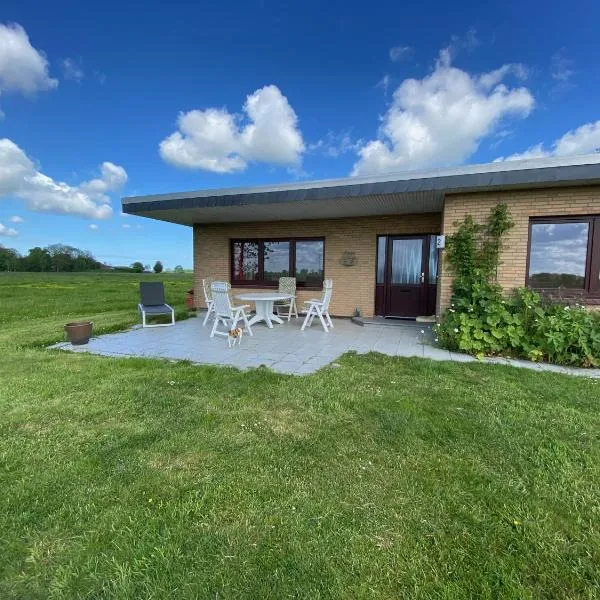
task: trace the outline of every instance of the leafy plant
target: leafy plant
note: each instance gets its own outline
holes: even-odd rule
[[[498,204],[491,212],[485,224],[477,224],[470,214],[458,226],[456,233],[448,237],[446,260],[454,275],[451,305],[444,313],[436,329],[438,342],[445,348],[462,351],[481,357],[488,355],[506,355],[522,357],[533,361],[542,360],[558,364],[589,367],[600,365],[600,318],[578,304],[574,306],[544,301],[537,292],[524,288],[515,289],[510,297],[505,298],[496,280],[503,238],[513,225],[508,209],[505,204]]]

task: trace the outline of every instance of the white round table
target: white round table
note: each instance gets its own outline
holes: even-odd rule
[[[253,325],[261,321],[265,322],[269,328],[273,328],[272,321],[282,325],[283,321],[278,315],[273,313],[273,305],[275,301],[291,299],[292,295],[281,293],[269,293],[271,292],[261,293],[247,293],[235,296],[240,300],[248,302],[254,302],[256,309],[256,315],[249,320],[249,325]]]

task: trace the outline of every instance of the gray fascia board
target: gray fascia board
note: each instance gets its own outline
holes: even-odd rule
[[[122,198],[123,212],[130,214],[159,210],[233,206],[322,200],[358,197],[380,194],[397,194],[420,191],[441,191],[448,193],[487,191],[535,186],[546,187],[573,185],[590,185],[600,182],[600,163],[592,163],[520,169],[500,170],[442,175],[430,177],[415,177],[381,181],[333,180],[326,182],[311,182],[278,186],[205,190],[175,194]]]

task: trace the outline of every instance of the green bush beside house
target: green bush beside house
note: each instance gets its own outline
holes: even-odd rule
[[[462,351],[480,357],[491,355],[510,356],[571,366],[594,367],[600,365],[600,317],[576,303],[572,305],[548,301],[535,291],[525,288],[518,288],[507,298],[503,297],[502,289],[496,282],[496,274],[504,235],[513,225],[507,206],[501,203],[493,209],[484,225],[476,224],[471,216],[467,216],[447,242],[446,261],[454,276],[451,305],[443,314],[439,324],[435,327],[438,343],[447,349]]]

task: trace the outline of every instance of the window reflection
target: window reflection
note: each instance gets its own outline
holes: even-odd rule
[[[253,242],[234,242],[233,256],[234,278],[238,280],[253,280],[257,278],[258,274],[258,270],[259,248],[257,243]]]
[[[264,279],[267,281],[276,281],[281,277],[285,277],[289,275],[290,259],[290,243],[287,241],[274,241],[272,242],[264,242]]]
[[[529,286],[536,288],[555,288],[562,287],[574,289],[583,289],[585,285],[585,275],[589,230],[589,222],[557,222],[555,223],[534,223],[531,227],[531,241],[529,267]]]
[[[302,282],[310,285],[311,283],[321,285],[324,274],[323,263],[324,265],[324,242],[320,240],[312,241],[296,241],[295,272],[295,276],[298,282]]]

